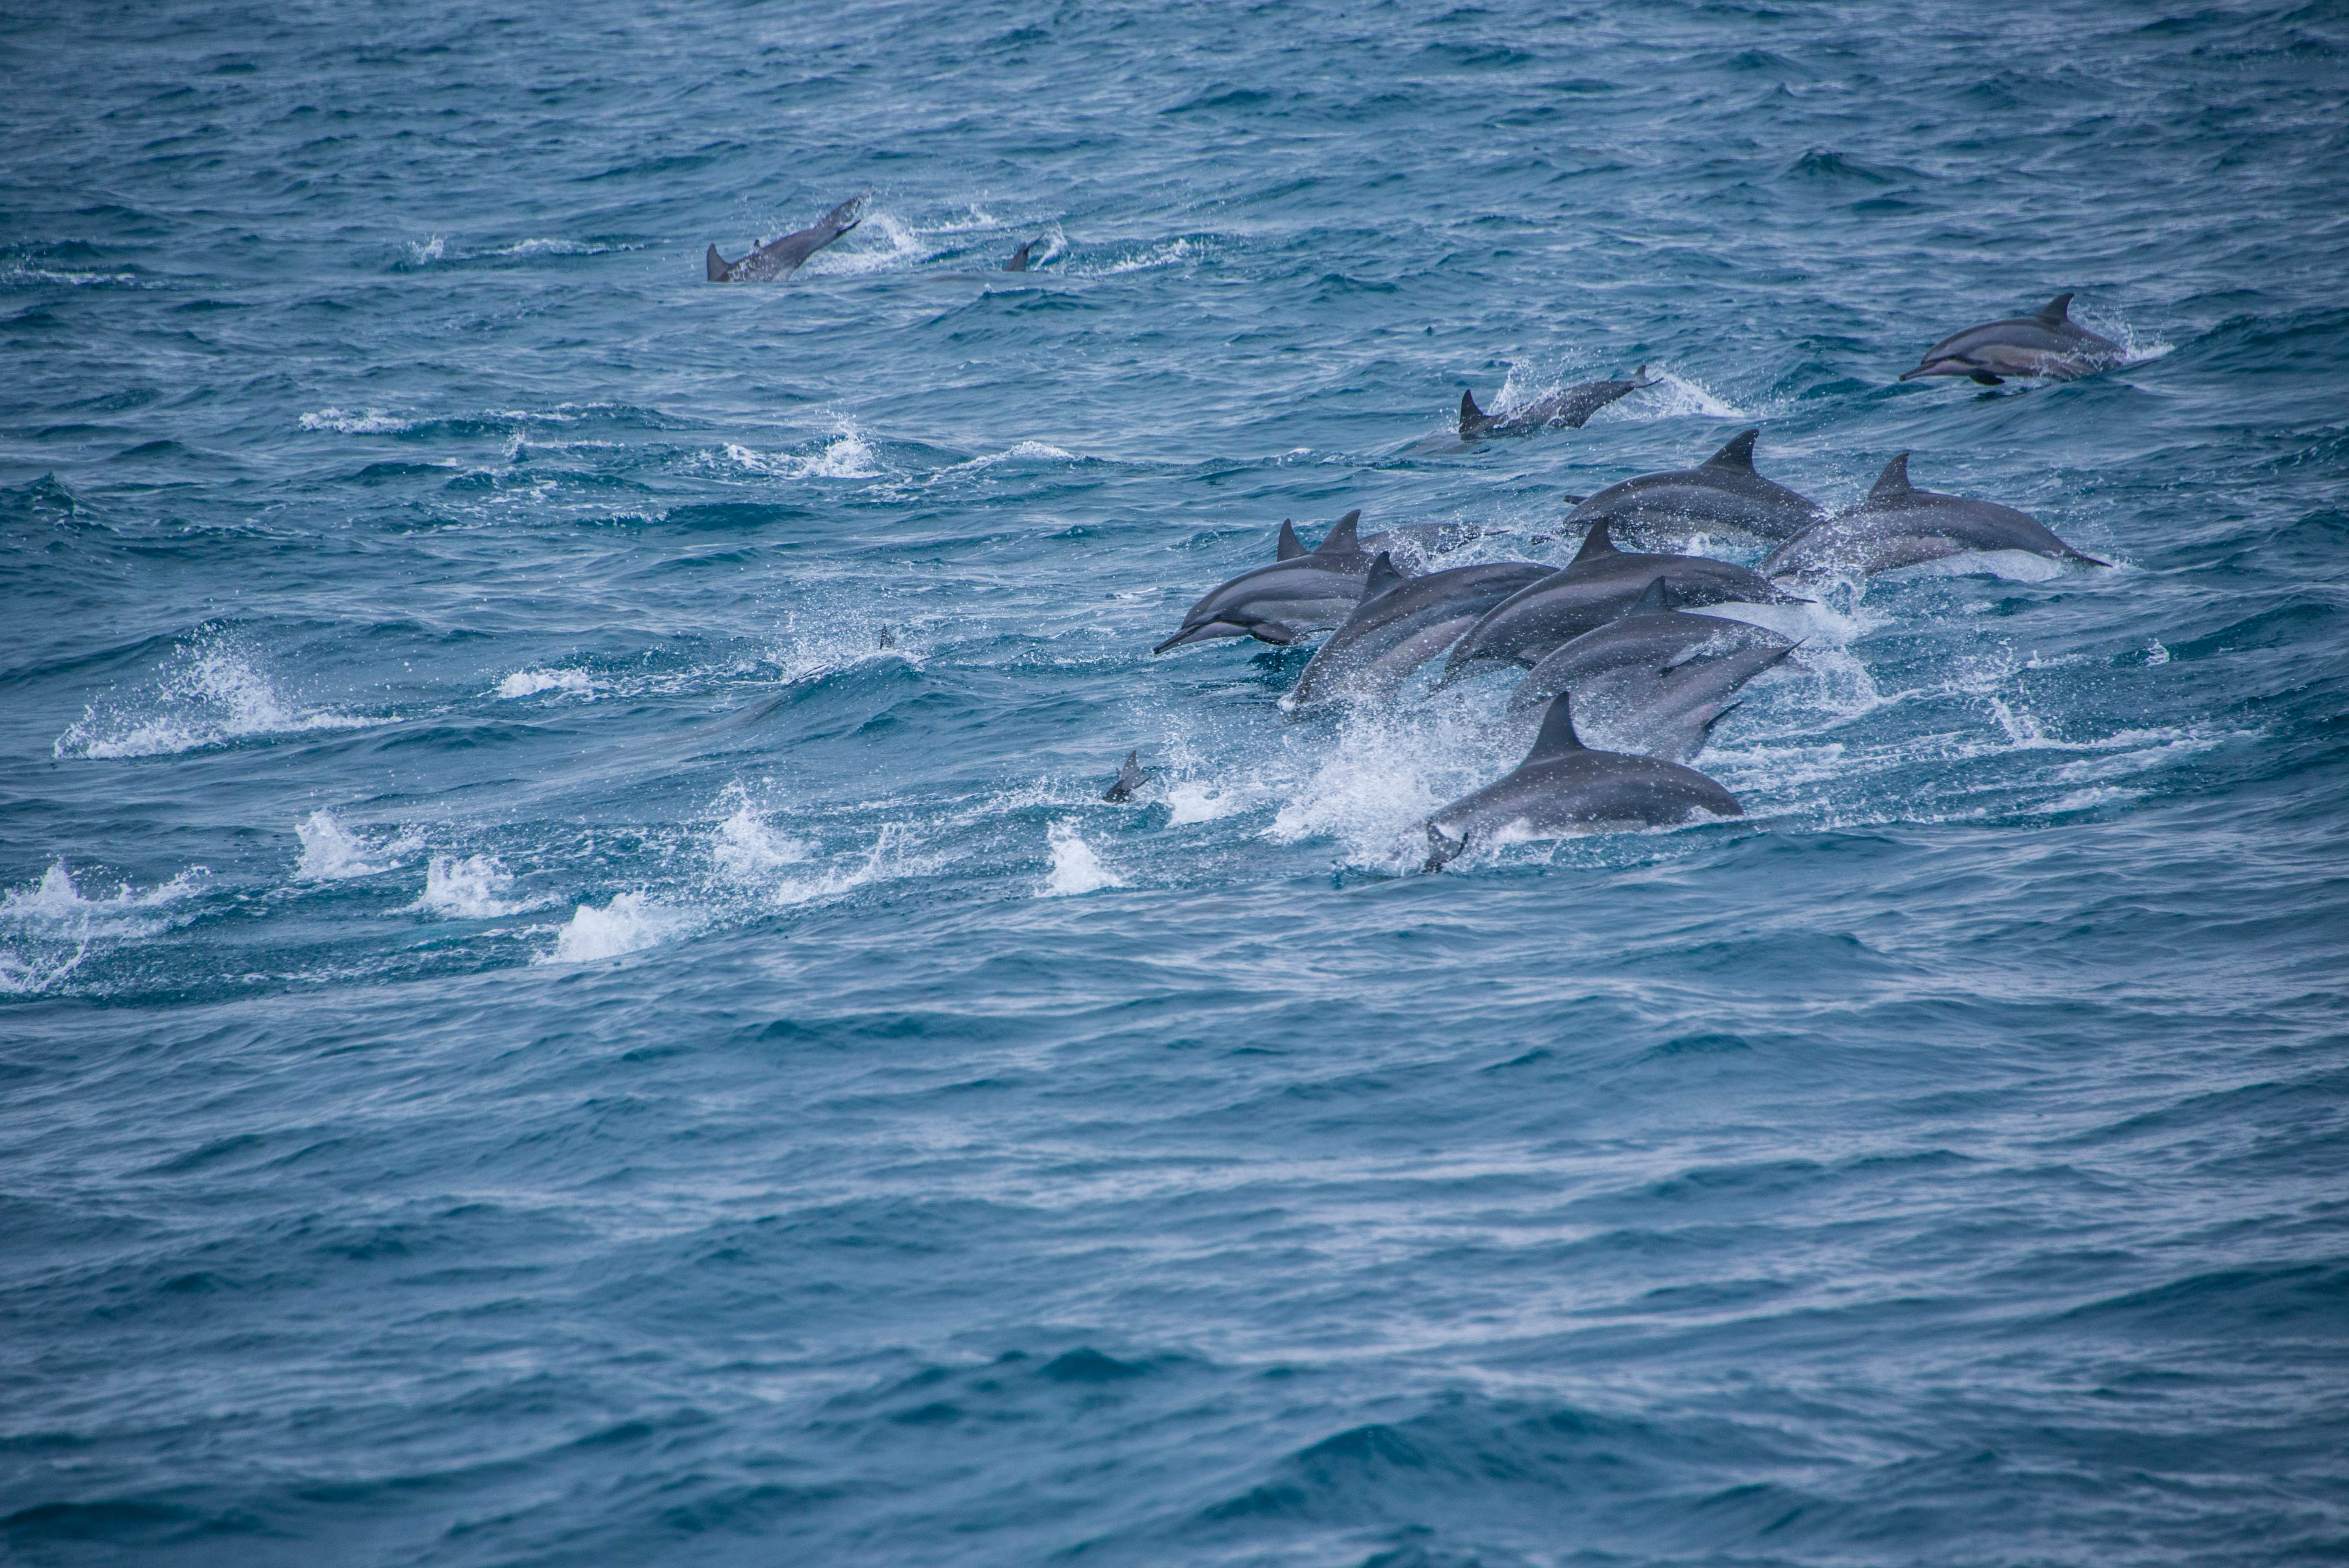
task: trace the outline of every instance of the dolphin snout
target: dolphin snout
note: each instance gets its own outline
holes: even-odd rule
[[[1223,621],[1211,621],[1186,627],[1153,649],[1154,655],[1162,655],[1170,650],[1190,643],[1249,634],[1246,629]]]

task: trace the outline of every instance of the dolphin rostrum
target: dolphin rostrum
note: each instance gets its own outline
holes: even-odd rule
[[[1129,800],[1135,790],[1147,781],[1148,773],[1138,765],[1138,748],[1130,751],[1117,777],[1102,797],[1105,802],[1121,803]]]
[[[1407,579],[1394,569],[1388,552],[1381,552],[1372,561],[1361,601],[1348,620],[1317,651],[1280,706],[1290,713],[1341,698],[1385,699],[1421,665],[1440,654],[1485,611],[1553,569],[1538,563],[1517,562],[1468,565]]]
[[[1684,612],[1674,607],[1681,600],[1669,575],[1651,581],[1628,615],[1570,640],[1538,661],[1511,695],[1507,708],[1513,717],[1526,717],[1565,693],[1578,696],[1587,722],[1599,707],[1648,697],[1647,684],[1662,680],[1692,663],[1712,662],[1753,650],[1784,655],[1795,645],[1775,631],[1744,621]]]
[[[1606,520],[1623,533],[1685,533],[1694,529],[1738,531],[1769,540],[1786,539],[1826,516],[1818,504],[1757,474],[1753,457],[1759,429],[1747,429],[1735,436],[1713,456],[1696,468],[1642,475],[1604,489],[1572,508],[1563,524],[1570,530]]]
[[[1315,551],[1291,555],[1288,552],[1292,544],[1302,550],[1291,526],[1284,522],[1280,559],[1229,580],[1195,603],[1177,634],[1153,649],[1158,655],[1189,643],[1246,635],[1280,647],[1295,643],[1305,632],[1340,625],[1359,602],[1372,560],[1358,548],[1359,509],[1340,519]]]
[[[2083,329],[2069,319],[2068,307],[2074,294],[2058,294],[2034,315],[1973,326],[1947,337],[1926,351],[1919,366],[1899,377],[1903,382],[1924,377],[1961,376],[1985,386],[2000,385],[2007,376],[2067,380],[2106,367],[2126,356],[2119,345]]]
[[[1479,839],[1555,837],[1572,832],[1608,831],[1681,824],[1699,816],[1738,817],[1744,810],[1733,795],[1712,779],[1682,765],[1651,757],[1589,749],[1576,734],[1569,696],[1556,697],[1525,760],[1506,778],[1439,809],[1424,824],[1430,851],[1423,871],[1437,871]]]
[[[1629,380],[1594,381],[1568,387],[1505,414],[1488,415],[1477,406],[1471,391],[1464,390],[1459,414],[1459,436],[1464,441],[1496,435],[1525,435],[1547,427],[1580,428],[1594,412],[1633,391],[1655,385],[1642,365]]]
[[[1556,647],[1630,613],[1652,581],[1669,574],[1680,602],[1691,605],[1735,602],[1789,603],[1808,602],[1775,588],[1763,577],[1733,563],[1696,556],[1623,552],[1613,547],[1609,520],[1601,519],[1590,531],[1575,560],[1565,568],[1533,583],[1485,614],[1454,646],[1436,688],[1448,686],[1478,665],[1495,662],[1532,665]]]
[[[2000,504],[1915,489],[1907,476],[1908,452],[1889,461],[1868,496],[1857,505],[1818,524],[1778,548],[1762,563],[1761,572],[1770,577],[1824,575],[1855,572],[1867,575],[1969,552],[2014,551],[2097,566],[2110,563],[2077,552],[2029,515]]]
[[[871,195],[869,188],[834,208],[813,226],[784,236],[758,248],[738,262],[727,263],[713,243],[705,256],[709,282],[762,282],[787,276],[814,253],[854,228],[861,222],[864,205]]]
[[[1022,273],[1029,269],[1030,250],[1036,244],[1042,242],[1043,236],[1022,243],[1003,264],[1001,270],[1011,273]]]

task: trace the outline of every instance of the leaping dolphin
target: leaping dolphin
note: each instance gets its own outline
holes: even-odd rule
[[[2007,376],[2064,380],[2091,374],[2126,357],[2119,345],[2079,327],[2068,318],[2068,307],[2074,294],[2058,294],[2034,315],[1973,326],[1945,338],[1926,351],[1919,366],[1899,377],[1903,382],[1924,377],[1962,376],[1984,386],[2000,386]]]
[[[1526,717],[1568,692],[1580,698],[1586,721],[1598,710],[1651,698],[1651,686],[1693,664],[1715,662],[1744,653],[1763,652],[1782,658],[1795,645],[1775,631],[1744,621],[1685,612],[1674,606],[1683,602],[1669,575],[1651,580],[1628,615],[1568,641],[1538,661],[1511,695],[1507,709],[1513,717]]]
[[[1655,385],[1642,365],[1629,380],[1603,380],[1576,385],[1502,415],[1488,415],[1477,406],[1471,391],[1464,390],[1459,414],[1459,436],[1464,441],[1497,435],[1526,435],[1545,428],[1580,428],[1594,412],[1633,391]]]
[[[1010,273],[1022,273],[1029,269],[1031,246],[1042,242],[1043,236],[1022,243],[1003,264],[1001,270]]]
[[[1703,816],[1743,816],[1741,803],[1720,784],[1684,766],[1655,758],[1590,749],[1576,735],[1569,696],[1555,698],[1526,758],[1506,778],[1439,809],[1424,824],[1430,851],[1423,871],[1437,871],[1480,838],[1531,838],[1675,825]]]
[[[1344,697],[1384,699],[1425,662],[1438,655],[1487,609],[1528,583],[1550,573],[1551,568],[1535,562],[1474,564],[1407,579],[1393,568],[1389,553],[1381,551],[1371,566],[1361,601],[1344,624],[1318,649],[1280,707],[1292,713]]]
[[[1291,526],[1284,521],[1279,557],[1274,564],[1241,573],[1208,593],[1191,608],[1177,634],[1153,649],[1157,655],[1191,643],[1245,635],[1278,646],[1290,645],[1308,631],[1340,625],[1358,603],[1372,561],[1358,548],[1359,509],[1342,517],[1315,550],[1305,552]]]
[[[1759,570],[1767,577],[1822,575],[1855,572],[1866,575],[1974,552],[2022,551],[2045,557],[2098,566],[2111,564],[2072,549],[2030,515],[1999,504],[1915,489],[1907,476],[1908,453],[1903,452],[1889,462],[1868,496],[1857,505],[1818,524],[1775,550]]]
[[[1608,521],[1621,533],[1686,533],[1692,528],[1741,532],[1770,540],[1787,539],[1826,515],[1816,503],[1757,474],[1753,462],[1759,429],[1742,431],[1696,468],[1639,476],[1604,489],[1573,507],[1563,522],[1568,530]]]
[[[1130,800],[1134,791],[1147,782],[1148,773],[1138,765],[1138,748],[1130,751],[1117,777],[1102,797],[1105,802],[1121,803]]]
[[[762,282],[787,276],[813,254],[854,228],[861,222],[863,207],[872,194],[869,188],[834,208],[813,226],[784,236],[758,248],[738,262],[727,263],[713,242],[705,256],[709,282]]]

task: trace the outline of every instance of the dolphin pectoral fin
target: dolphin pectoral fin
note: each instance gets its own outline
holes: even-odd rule
[[[1975,369],[1969,374],[1969,379],[1979,385],[1987,386],[1999,386],[2004,384],[2004,378],[1985,369]]]
[[[2113,563],[2084,553],[2066,546],[2063,559],[2087,565],[2106,568],[2110,568]]]
[[[1245,629],[1247,634],[1274,646],[1287,646],[1298,642],[1300,633],[1285,624],[1274,621],[1260,621]]]
[[[706,257],[707,282],[728,282],[731,265],[722,259],[717,246],[713,243],[709,246]]]

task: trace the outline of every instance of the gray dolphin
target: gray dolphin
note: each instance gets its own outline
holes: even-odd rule
[[[1749,681],[1789,657],[1794,647],[1754,645],[1713,657],[1694,659],[1671,668],[1622,667],[1579,681],[1561,696],[1571,696],[1581,728],[1614,749],[1684,764],[1692,760],[1706,745],[1713,727],[1739,705],[1734,695]]]
[[[1292,544],[1302,550],[1290,524],[1284,522],[1280,558],[1273,564],[1241,573],[1208,593],[1190,609],[1178,634],[1154,648],[1158,655],[1189,643],[1246,635],[1278,646],[1294,644],[1306,631],[1338,626],[1351,614],[1360,598],[1372,560],[1358,548],[1357,528],[1359,509],[1341,518],[1314,552],[1288,554]]]
[[[1596,694],[1604,686],[1625,697],[1635,696],[1634,681],[1660,681],[1692,663],[1717,661],[1733,654],[1762,650],[1781,657],[1795,645],[1775,631],[1746,622],[1684,612],[1674,607],[1681,600],[1669,575],[1651,580],[1626,616],[1569,640],[1538,661],[1510,696],[1508,712],[1524,718],[1569,691],[1583,699],[1586,718],[1591,716]]]
[[[1570,387],[1502,415],[1488,415],[1477,406],[1471,391],[1464,390],[1459,414],[1459,436],[1464,441],[1501,435],[1525,435],[1548,427],[1580,428],[1594,412],[1633,391],[1655,385],[1642,365],[1630,379],[1596,381]]]
[[[1042,242],[1043,236],[1022,243],[1003,264],[1001,270],[1011,273],[1022,273],[1029,269],[1030,262],[1030,253],[1033,245]]]
[[[1867,575],[1973,552],[2017,551],[2096,566],[2111,564],[2074,550],[2030,515],[1999,504],[1915,489],[1909,480],[1905,451],[1889,462],[1868,496],[1857,505],[1818,524],[1774,551],[1759,569],[1769,577],[1819,575],[1855,572]]]
[[[1685,533],[1692,528],[1738,531],[1771,540],[1787,539],[1826,515],[1816,503],[1757,474],[1753,464],[1758,428],[1738,433],[1713,456],[1695,468],[1638,476],[1599,491],[1571,509],[1563,524],[1569,530],[1609,520],[1620,533]]]
[[[1700,816],[1742,816],[1741,803],[1721,785],[1685,766],[1651,757],[1589,749],[1576,735],[1569,696],[1556,697],[1525,760],[1504,779],[1443,807],[1425,824],[1430,853],[1423,870],[1435,872],[1469,847],[1472,840],[1512,833],[1528,837],[1554,837],[1578,831],[1608,831],[1680,824]]]
[[[1919,366],[1899,377],[1903,382],[1924,377],[1961,376],[1985,386],[2000,385],[2007,376],[2068,380],[2105,368],[2126,356],[2119,345],[2079,327],[2068,318],[2068,307],[2074,294],[2058,294],[2034,315],[1973,326],[1945,338],[1926,351]]]
[[[1389,553],[1381,551],[1372,561],[1361,603],[1345,623],[1318,649],[1280,707],[1292,713],[1342,698],[1386,698],[1421,665],[1440,654],[1492,605],[1553,570],[1540,563],[1517,562],[1468,565],[1407,579],[1393,568]]]
[[[789,275],[814,253],[854,228],[861,222],[863,207],[872,194],[869,188],[833,209],[816,225],[784,236],[758,248],[739,262],[726,263],[713,242],[705,256],[709,282],[761,282]]]
[[[1129,800],[1135,790],[1147,782],[1148,773],[1138,765],[1138,748],[1130,751],[1116,779],[1101,798],[1106,802],[1120,803]]]
[[[1593,527],[1572,563],[1534,583],[1487,612],[1454,646],[1436,689],[1452,684],[1478,665],[1497,662],[1531,665],[1560,645],[1627,614],[1655,579],[1669,574],[1680,602],[1691,605],[1734,602],[1790,603],[1809,602],[1781,591],[1757,574],[1733,563],[1696,556],[1623,552],[1613,547],[1609,521],[1602,519]]]

